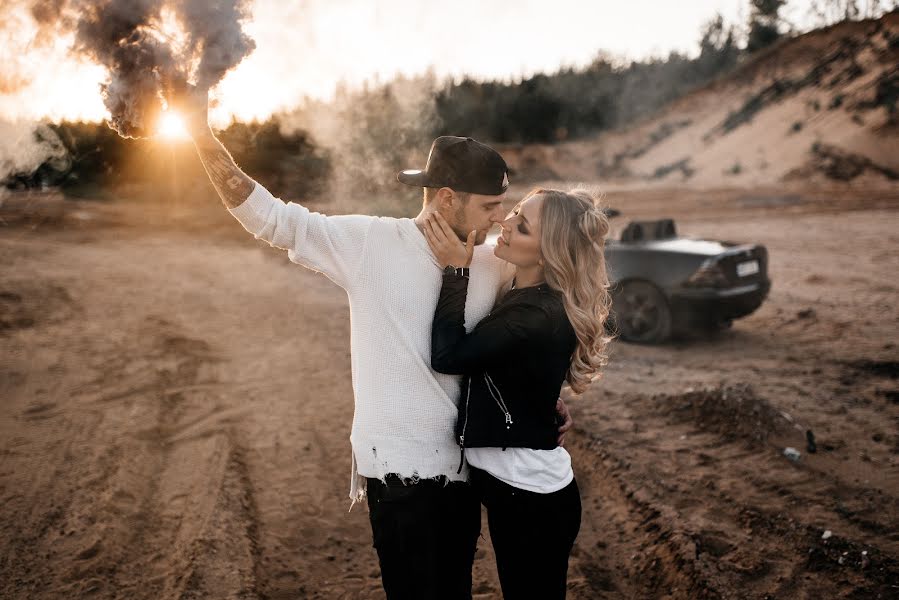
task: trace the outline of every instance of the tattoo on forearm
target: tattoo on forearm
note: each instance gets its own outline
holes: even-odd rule
[[[197,148],[202,162],[213,184],[226,207],[232,209],[241,205],[249,196],[256,185],[251,178],[241,171],[223,145],[214,138],[197,144]]]

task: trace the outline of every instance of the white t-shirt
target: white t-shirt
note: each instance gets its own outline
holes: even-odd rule
[[[470,465],[483,470],[507,484],[523,490],[544,494],[559,491],[568,485],[574,478],[570,456],[564,448],[560,447],[550,450],[541,450],[526,448],[466,448],[465,457]]]

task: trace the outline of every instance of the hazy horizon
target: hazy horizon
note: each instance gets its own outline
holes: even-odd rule
[[[719,12],[727,23],[743,27],[748,13],[748,0],[716,0],[679,4],[653,0],[625,3],[603,0],[585,6],[576,0],[524,0],[511,9],[503,2],[464,0],[450,5],[422,4],[404,0],[392,0],[374,3],[357,0],[330,3],[319,0],[304,3],[257,0],[249,4],[251,17],[243,25],[257,48],[222,81],[215,91],[220,103],[213,115],[215,121],[265,119],[274,112],[294,107],[305,97],[328,99],[340,83],[352,88],[374,81],[433,72],[436,77],[512,80],[569,66],[582,68],[602,53],[623,62],[666,56],[671,52],[697,55],[701,27]],[[98,88],[107,75],[103,67],[78,61],[68,54],[72,36],[62,36],[43,46],[35,43],[24,4],[13,2],[1,31],[0,62],[0,116],[9,120],[42,118],[98,121],[107,117]],[[809,27],[809,0],[793,0],[781,11],[786,21],[799,30]]]

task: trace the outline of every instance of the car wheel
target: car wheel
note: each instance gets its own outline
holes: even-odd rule
[[[647,281],[627,281],[613,290],[612,295],[615,322],[619,336],[626,341],[642,343],[658,343],[667,339],[671,332],[671,312],[665,297],[657,287]]]

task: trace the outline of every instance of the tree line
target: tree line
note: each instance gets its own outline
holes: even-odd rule
[[[342,88],[330,102],[308,100],[291,112],[275,116],[262,123],[232,123],[219,136],[245,170],[290,197],[311,197],[325,193],[335,177],[371,183],[390,180],[389,172],[409,166],[403,162],[415,151],[420,152],[438,134],[468,135],[494,143],[550,143],[577,138],[628,125],[690,91],[734,70],[744,58],[774,43],[789,31],[780,15],[786,0],[750,0],[750,14],[745,28],[727,23],[719,14],[704,24],[700,33],[699,52],[694,58],[674,51],[665,57],[622,63],[602,52],[584,68],[564,68],[550,74],[537,74],[516,82],[465,80],[440,82],[431,74],[396,80],[351,91]],[[12,174],[4,182],[8,188],[59,186],[72,193],[148,177],[141,156],[150,153],[148,141],[124,140],[102,124],[64,122],[50,126],[69,154],[64,160],[50,160],[33,173]],[[838,14],[851,18],[866,16],[853,0],[817,0],[812,6],[824,23]]]

